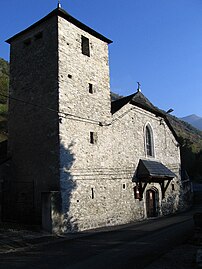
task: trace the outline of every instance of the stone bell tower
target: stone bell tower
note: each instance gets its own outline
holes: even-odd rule
[[[9,111],[9,154],[12,158],[11,169],[5,201],[6,207],[10,212],[5,214],[5,220],[15,220],[28,223],[41,223],[41,217],[42,197],[44,193],[61,190],[61,178],[64,178],[63,166],[69,167],[71,163],[67,153],[68,146],[72,145],[75,166],[78,166],[79,160],[83,158],[84,151],[78,146],[79,140],[75,133],[80,132],[82,138],[86,136],[80,130],[88,130],[87,133],[93,138],[94,130],[91,124],[98,129],[101,123],[105,122],[111,117],[110,110],[109,70],[108,57],[108,45],[111,41],[71,16],[59,6],[46,16],[26,29],[6,41],[11,45],[10,54],[10,88]],[[91,154],[95,149],[91,149],[84,154]]]

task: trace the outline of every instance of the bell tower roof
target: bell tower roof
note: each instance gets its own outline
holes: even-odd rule
[[[109,44],[113,42],[112,41],[101,34],[97,32],[91,28],[81,22],[75,18],[73,17],[63,9],[62,10],[61,5],[59,1],[58,4],[57,8],[41,19],[24,30],[18,33],[12,37],[5,41],[9,44],[22,35],[33,29],[44,22],[48,20],[54,16],[59,16],[63,18],[76,26],[81,29],[96,37],[105,42]]]

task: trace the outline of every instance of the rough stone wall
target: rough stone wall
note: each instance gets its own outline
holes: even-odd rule
[[[57,36],[57,18],[52,18],[23,34],[11,42],[10,65],[10,89],[9,110],[9,153],[12,157],[12,168],[14,176],[12,177],[9,190],[11,194],[6,202],[13,211],[8,213],[7,219],[16,219],[19,221],[36,223],[41,221],[41,192],[59,189],[59,153],[58,124],[59,124],[57,112],[58,108],[58,90],[57,73],[58,69]]]
[[[159,215],[173,212],[178,209],[180,187],[179,182],[180,155],[176,140],[163,119],[158,118],[153,114],[128,104],[112,116],[110,112],[110,100],[108,54],[107,44],[83,31],[59,17],[59,110],[62,111],[59,130],[60,134],[60,176],[62,204],[60,220],[58,222],[58,214],[54,212],[58,224],[53,228],[56,232],[60,231],[65,232],[83,230],[103,226],[120,224],[145,218],[146,214],[145,194],[147,189],[154,188],[159,192],[158,211]],[[153,130],[155,154],[154,160],[160,161],[178,175],[173,181],[175,185],[175,191],[172,190],[170,185],[163,200],[160,185],[156,183],[148,184],[142,201],[134,198],[134,178],[139,160],[147,158],[145,154],[145,129],[148,122]],[[90,39],[90,57],[82,54],[81,49],[81,35]],[[96,134],[95,144],[90,143],[90,131]],[[88,93],[88,83],[92,83],[95,90],[93,94]]]
[[[59,42],[59,83],[60,111],[82,117],[99,122],[100,120],[102,122],[110,116],[110,106],[109,75],[108,50],[108,44],[80,29],[76,26],[70,23],[59,16],[58,20]],[[81,43],[82,36],[83,36],[89,39],[90,53],[90,57],[82,54]],[[89,93],[89,83],[92,84],[94,94]]]
[[[154,144],[154,157],[151,157],[151,160],[161,161],[165,165],[180,163],[180,153],[179,149],[178,144],[171,131],[163,119],[149,112],[135,106],[128,104],[121,109],[113,115],[113,122],[112,126],[113,130],[113,134],[116,140],[117,147],[114,147],[113,156],[114,154],[114,162],[118,165],[121,163],[127,166],[132,164],[136,166],[139,158],[143,159],[147,158],[146,152],[145,139],[145,129],[148,123],[152,129]]]
[[[108,44],[87,33],[63,19],[59,17],[59,109],[62,113],[59,129],[60,135],[60,172],[61,192],[63,204],[62,210],[63,214],[64,229],[68,229],[64,226],[85,226],[82,220],[86,217],[87,210],[83,207],[83,213],[78,213],[77,208],[84,204],[88,205],[88,198],[86,199],[86,195],[80,186],[86,186],[85,189],[91,192],[95,182],[98,180],[104,180],[112,167],[112,160],[106,157],[106,151],[110,156],[111,134],[111,128],[106,126],[104,129],[99,123],[101,122],[105,124],[111,119],[110,106],[109,72],[108,57]],[[82,54],[81,43],[82,35],[89,39],[90,47],[90,57]],[[90,143],[90,133],[93,133],[94,143]],[[92,84],[93,93],[89,93],[89,83]],[[80,220],[80,224],[73,224],[75,218]],[[99,215],[99,222],[104,222],[103,216]],[[89,216],[93,215],[95,211],[89,212]],[[89,178],[93,185],[89,185]]]
[[[166,192],[163,200],[161,199],[162,195],[159,183],[148,184],[146,189],[144,192],[144,202],[146,199],[146,191],[153,186],[159,190],[159,205],[161,209],[159,214],[168,214],[179,210],[182,205],[180,200],[181,196],[181,186],[180,169],[181,167],[179,146],[175,138],[165,122],[163,118],[157,117],[153,114],[135,106],[128,104],[116,113],[114,115],[113,122],[113,139],[117,146],[113,148],[113,156],[114,166],[127,168],[132,166],[135,173],[138,165],[139,159],[147,159],[161,162],[173,172],[176,174],[176,178],[173,179]],[[154,157],[149,157],[146,155],[145,134],[145,129],[148,124],[150,125],[153,134],[154,150]]]
[[[90,129],[87,123],[73,124],[73,133],[71,123],[68,124],[69,128],[67,131],[72,136],[66,136],[70,142],[67,155],[69,156],[66,161],[63,154],[63,164],[61,167],[61,182],[63,202],[63,211],[60,228],[62,232],[75,231],[110,225],[116,225],[142,219],[147,217],[146,210],[146,191],[150,189],[156,189],[158,193],[158,200],[157,209],[158,215],[164,215],[173,213],[180,209],[181,182],[179,174],[180,170],[180,154],[178,145],[172,133],[162,118],[158,118],[153,114],[131,105],[127,105],[114,115],[109,126],[97,127],[98,139],[96,145],[90,145],[88,135]],[[166,166],[176,174],[176,178],[172,180],[165,194],[165,198],[162,198],[162,194],[160,184],[156,183],[151,183],[147,185],[142,200],[135,199],[134,192],[135,183],[134,179],[139,159],[147,159],[145,147],[145,126],[149,123],[153,131],[155,157],[150,159],[162,162]],[[64,166],[70,159],[71,163],[69,167]]]

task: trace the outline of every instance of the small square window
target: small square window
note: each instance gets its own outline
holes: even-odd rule
[[[25,47],[31,45],[31,38],[24,40],[23,43]]]
[[[83,54],[90,57],[90,52],[89,39],[83,36],[81,36],[81,42],[82,54]]]
[[[34,39],[37,40],[41,39],[43,36],[43,32],[38,32],[40,33],[35,34]]]

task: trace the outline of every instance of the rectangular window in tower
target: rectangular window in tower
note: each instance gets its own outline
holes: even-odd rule
[[[26,47],[30,45],[31,45],[31,38],[29,38],[23,41],[24,47]]]
[[[90,132],[90,142],[91,144],[95,144],[97,141],[97,133],[93,132]]]
[[[81,36],[81,42],[82,54],[83,54],[90,57],[90,52],[89,39],[83,36]]]
[[[95,189],[91,188],[91,198],[94,199],[94,190]]]
[[[92,94],[94,93],[93,88],[93,86],[90,82],[89,85],[89,93]]]

